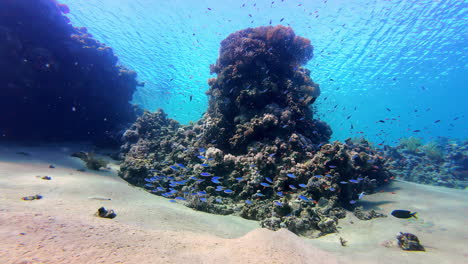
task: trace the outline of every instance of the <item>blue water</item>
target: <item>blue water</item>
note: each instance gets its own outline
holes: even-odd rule
[[[315,56],[306,66],[310,70],[313,80],[321,85],[322,94],[315,104],[317,116],[330,124],[334,132],[332,139],[342,140],[362,135],[374,142],[394,145],[399,138],[414,135],[429,141],[440,136],[465,139],[468,134],[467,84],[468,80],[467,60],[468,48],[467,5],[465,1],[437,1],[433,0],[399,1],[332,0],[328,1],[274,1],[202,0],[103,0],[99,1],[79,0],[61,0],[71,8],[69,16],[74,26],[86,26],[97,39],[112,47],[119,57],[121,63],[138,72],[138,79],[147,83],[134,94],[133,102],[149,110],[163,109],[173,118],[183,123],[198,120],[207,108],[207,98],[204,93],[208,89],[209,65],[215,63],[218,55],[219,43],[232,32],[249,27],[280,24],[291,26],[298,35],[311,39]],[[188,101],[191,94],[194,101]]]

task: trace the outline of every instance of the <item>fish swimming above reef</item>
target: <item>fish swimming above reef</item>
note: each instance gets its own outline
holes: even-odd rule
[[[395,210],[391,212],[391,216],[392,214],[394,217],[406,219],[413,217],[417,219],[417,215],[416,217],[417,212],[412,213],[412,212],[405,210]]]

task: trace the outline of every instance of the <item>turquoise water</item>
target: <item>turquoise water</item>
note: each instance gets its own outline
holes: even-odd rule
[[[363,135],[375,143],[395,144],[399,138],[414,135],[428,141],[440,136],[465,139],[468,131],[466,119],[468,115],[466,84],[468,80],[467,61],[467,5],[465,1],[330,1],[272,1],[196,0],[105,0],[99,1],[77,0],[62,0],[72,11],[68,15],[74,26],[86,26],[95,37],[113,48],[122,64],[137,71],[139,80],[147,83],[134,94],[133,102],[151,110],[162,108],[173,118],[183,123],[198,120],[207,109],[207,98],[204,92],[208,89],[209,65],[216,62],[220,42],[232,32],[250,27],[281,24],[292,27],[296,34],[310,39],[314,48],[314,58],[306,65],[314,81],[320,84],[322,93],[315,105],[318,117],[330,124],[333,130],[333,139],[343,140],[350,137]]]

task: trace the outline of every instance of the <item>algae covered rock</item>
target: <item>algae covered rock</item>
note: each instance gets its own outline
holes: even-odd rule
[[[421,245],[419,240],[417,236],[413,234],[409,233],[404,233],[400,232],[400,233],[397,237],[399,247],[404,250],[409,251],[425,251],[425,248]]]

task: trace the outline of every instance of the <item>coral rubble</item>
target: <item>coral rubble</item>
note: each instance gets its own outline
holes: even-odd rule
[[[424,145],[420,141],[413,138],[402,139],[400,145],[393,147],[385,146],[385,154],[389,161],[389,169],[400,179],[419,183],[464,189],[468,186],[468,141],[461,142],[451,141],[447,139],[442,139],[438,142],[430,142]]]
[[[16,0],[14,1],[0,1],[0,72],[0,84],[2,88],[2,95],[0,99],[0,134],[3,139],[29,139],[93,140],[97,143],[106,143],[105,141],[116,139],[118,131],[123,131],[127,125],[135,120],[134,107],[129,103],[137,86],[136,73],[116,64],[118,60],[112,49],[95,40],[86,28],[74,28],[64,14],[69,12],[68,7],[53,0]]]
[[[198,122],[184,126],[171,119],[161,110],[154,113],[146,112],[124,133],[121,151],[123,160],[120,175],[129,182],[146,188],[152,193],[183,202],[191,208],[217,214],[236,214],[248,219],[258,220],[262,226],[272,229],[287,228],[296,233],[306,235],[319,235],[336,232],[338,220],[346,216],[345,208],[353,209],[360,192],[372,193],[377,186],[384,184],[392,177],[385,167],[385,159],[364,140],[328,143],[331,133],[330,127],[322,121],[315,120],[310,106],[319,95],[319,86],[311,80],[309,71],[301,66],[312,57],[312,49],[309,40],[295,35],[291,28],[280,26],[243,29],[232,34],[221,43],[220,57],[210,69],[218,76],[209,80],[209,109]]]

